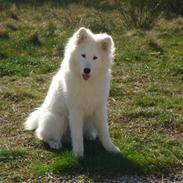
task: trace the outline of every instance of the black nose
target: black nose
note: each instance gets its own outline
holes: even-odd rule
[[[90,68],[84,68],[84,72],[85,74],[89,74],[91,72]]]

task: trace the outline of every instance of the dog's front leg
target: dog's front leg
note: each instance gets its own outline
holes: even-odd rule
[[[107,108],[106,106],[102,106],[98,108],[97,109],[95,113],[95,126],[98,133],[99,138],[102,144],[107,151],[115,153],[119,153],[120,151],[120,149],[113,144],[110,137],[109,132],[107,112]]]
[[[80,111],[76,109],[77,110],[73,110],[73,109],[69,111],[69,122],[71,133],[72,143],[73,153],[78,156],[82,157],[84,152],[83,141],[83,116]]]

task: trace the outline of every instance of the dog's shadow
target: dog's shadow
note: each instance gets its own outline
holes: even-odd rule
[[[121,174],[119,175],[126,174],[139,174],[137,173],[143,174],[143,171],[140,166],[139,166],[134,162],[123,155],[123,153],[116,154],[110,153],[105,151],[101,144],[98,140],[94,140],[96,141],[84,141],[85,149],[84,157],[80,158],[76,157],[72,154],[72,149],[70,144],[64,144],[62,149],[60,150],[51,150],[46,143],[44,147],[49,151],[56,153],[57,159],[55,163],[55,168],[53,165],[52,167],[52,171],[54,171],[60,174],[68,174],[72,173],[72,175],[75,174],[85,174],[87,171],[87,174],[94,175],[104,176],[108,175],[110,176],[114,175],[115,176]],[[63,161],[68,161],[68,163],[65,163],[65,167],[62,162]],[[59,160],[60,162],[60,167],[59,164]]]

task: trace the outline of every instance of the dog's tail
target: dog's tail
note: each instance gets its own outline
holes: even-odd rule
[[[25,123],[24,122],[24,126],[25,130],[33,130],[37,128],[38,126],[38,121],[40,113],[40,109],[39,108],[37,109],[29,115]]]

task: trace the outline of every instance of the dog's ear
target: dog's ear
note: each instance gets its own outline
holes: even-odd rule
[[[109,52],[113,50],[114,44],[112,38],[112,37],[106,34],[105,34],[103,38],[103,39],[100,40],[100,45],[101,49],[105,52]]]
[[[77,37],[77,44],[80,44],[86,40],[88,35],[87,30],[86,28],[82,27],[77,31],[76,35]]]

